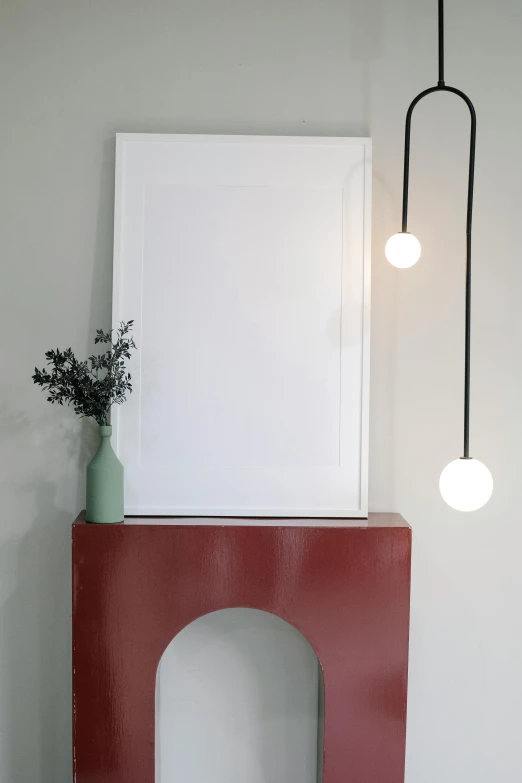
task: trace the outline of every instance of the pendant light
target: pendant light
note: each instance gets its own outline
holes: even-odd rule
[[[403,192],[402,215],[402,230],[391,237],[386,244],[385,253],[390,263],[399,268],[407,268],[413,266],[421,256],[421,245],[417,238],[408,231],[408,199],[411,121],[414,107],[426,96],[436,92],[447,92],[455,94],[465,102],[469,110],[471,123],[466,228],[465,324],[464,410],[464,441],[463,456],[449,463],[441,474],[439,485],[442,497],[452,508],[462,511],[474,511],[485,505],[491,496],[493,489],[493,481],[490,471],[483,463],[470,457],[469,448],[470,369],[471,251],[471,239],[476,133],[476,113],[471,100],[460,90],[446,85],[444,78],[444,0],[438,0],[438,63],[439,67],[438,82],[436,86],[428,88],[415,97],[408,109],[406,117]]]

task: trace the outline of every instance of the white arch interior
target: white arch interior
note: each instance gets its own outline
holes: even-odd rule
[[[276,616],[256,610],[238,608],[219,611],[198,619],[177,635],[166,649],[159,663],[156,686],[156,783],[319,783],[322,763],[322,678],[317,658],[309,643],[297,630]]]

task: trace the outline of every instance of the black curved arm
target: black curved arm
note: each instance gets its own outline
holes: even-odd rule
[[[407,232],[408,216],[411,122],[414,108],[424,97],[435,92],[450,92],[461,98],[468,106],[471,120],[466,227],[466,272],[465,295],[465,371],[464,394],[464,443],[463,458],[469,458],[469,428],[470,406],[470,348],[471,326],[471,241],[476,137],[476,113],[473,104],[467,95],[458,89],[444,85],[444,40],[443,17],[443,0],[439,0],[439,81],[437,85],[421,92],[410,104],[406,117],[403,190],[402,223],[402,232]]]
[[[458,89],[443,84],[426,89],[414,98],[410,105],[406,116],[405,139],[404,166],[403,191],[402,222],[402,232],[407,232],[408,210],[409,176],[411,125],[413,111],[420,100],[430,94],[437,92],[448,92],[458,95],[466,104],[470,112],[471,123],[470,136],[469,174],[468,179],[468,198],[467,213],[466,234],[471,233],[473,197],[475,158],[476,134],[476,113],[472,102],[467,95]]]

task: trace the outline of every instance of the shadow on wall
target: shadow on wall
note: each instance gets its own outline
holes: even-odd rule
[[[73,416],[65,425],[63,417],[49,407],[49,417],[42,421],[30,420],[25,413],[9,411],[5,405],[0,410],[0,441],[3,453],[1,485],[3,502],[15,509],[17,520],[27,519],[23,529],[13,530],[8,518],[3,525],[0,553],[0,655],[3,665],[2,709],[8,721],[4,731],[3,765],[9,772],[7,783],[57,782],[70,765],[71,730],[65,717],[71,713],[70,679],[71,617],[70,542],[71,513],[62,507],[57,497],[64,486],[78,487],[76,503],[80,503],[83,489],[78,483],[78,469],[81,474],[92,453],[93,429],[88,421],[78,425]],[[17,457],[9,459],[9,445],[17,443]],[[8,479],[7,467],[11,476],[31,477],[18,480]],[[78,454],[79,442],[84,445]]]
[[[30,360],[26,366],[15,368],[19,378],[2,392],[2,398],[12,402],[0,404],[0,484],[3,514],[0,529],[0,659],[2,663],[0,683],[0,752],[3,783],[64,783],[72,777],[71,745],[71,524],[79,510],[85,506],[85,467],[95,451],[97,440],[97,426],[89,420],[79,420],[71,409],[58,408],[47,403],[40,390],[30,387],[34,364],[43,365],[43,353],[33,357],[33,344],[22,347]],[[91,354],[96,329],[110,327],[112,236],[114,187],[114,139],[104,142],[99,159],[98,207],[95,229],[91,285],[78,305],[78,322],[68,323],[67,308],[62,323],[49,319],[50,331],[60,329],[61,348],[80,339],[79,353]],[[46,292],[50,308],[61,308],[60,291]]]

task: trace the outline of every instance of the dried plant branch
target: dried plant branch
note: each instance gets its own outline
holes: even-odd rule
[[[92,417],[101,425],[107,425],[110,420],[111,405],[124,403],[127,393],[132,393],[131,374],[126,371],[125,362],[131,358],[131,351],[137,349],[131,334],[134,321],[125,322],[121,322],[114,337],[114,329],[107,332],[97,329],[95,343],[109,346],[103,353],[91,355],[85,362],[77,360],[70,347],[63,351],[57,349],[46,352],[47,368],[40,370],[36,368],[32,378],[33,382],[49,392],[47,400],[53,404],[71,405],[76,413],[82,417]]]

